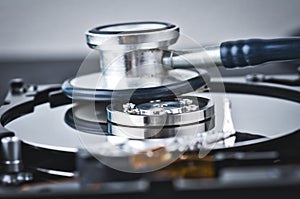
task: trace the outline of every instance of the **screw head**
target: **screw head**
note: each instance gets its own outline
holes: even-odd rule
[[[12,79],[10,82],[10,88],[13,94],[17,94],[22,93],[22,88],[24,87],[24,83],[23,79],[19,78],[14,78],[16,79]]]

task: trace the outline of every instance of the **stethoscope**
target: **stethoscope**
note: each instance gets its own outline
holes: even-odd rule
[[[172,68],[186,68],[192,63],[197,67],[205,67],[206,62],[202,57],[208,55],[213,62],[218,66],[223,66],[226,68],[231,68],[252,66],[272,61],[283,61],[300,59],[300,38],[294,37],[289,38],[265,39],[253,39],[230,41],[226,41],[214,46],[205,47],[205,52],[201,49],[192,52],[188,51],[164,50],[158,58],[161,63]],[[179,27],[170,23],[160,22],[139,22],[121,23],[102,26],[97,27],[87,32],[87,43],[90,47],[101,51],[122,49],[123,51],[134,50],[166,49],[170,45],[175,43],[179,36]]]
[[[221,44],[212,46],[205,46],[202,48],[190,50],[184,50],[168,49],[171,45],[176,43],[180,35],[179,28],[177,25],[163,22],[147,21],[145,22],[138,22],[120,23],[100,26],[92,29],[86,32],[86,41],[89,47],[96,50],[93,52],[98,52],[100,71],[98,74],[80,75],[72,79],[68,80],[63,84],[62,88],[66,95],[74,99],[102,101],[109,101],[114,94],[117,98],[121,98],[130,94],[132,99],[140,99],[153,100],[186,93],[191,92],[207,84],[210,78],[205,69],[213,67],[216,68],[223,66],[228,69],[258,65],[267,62],[296,60],[300,59],[300,38],[295,37],[291,37],[271,39],[252,39],[222,42]],[[197,69],[192,71],[190,68]]]

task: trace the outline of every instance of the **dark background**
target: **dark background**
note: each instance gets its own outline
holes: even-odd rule
[[[152,20],[172,22],[180,26],[182,34],[191,38],[201,45],[215,44],[226,40],[252,38],[270,38],[287,36],[295,34],[300,26],[300,0],[229,0],[225,1],[221,0],[153,0],[149,1],[129,0],[112,0],[108,1],[100,0],[53,0],[49,1],[31,0],[22,1],[14,0],[0,0],[0,103],[7,92],[9,79],[20,77],[29,83],[61,83],[66,79],[75,75],[81,63],[91,50],[85,43],[84,33],[91,28],[100,25],[118,22]],[[259,67],[247,69],[227,71],[220,69],[223,76],[241,75],[251,73],[269,73],[274,74],[296,73],[297,64],[266,64]]]

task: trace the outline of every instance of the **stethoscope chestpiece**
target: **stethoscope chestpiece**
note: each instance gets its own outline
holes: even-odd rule
[[[67,96],[73,99],[92,101],[109,101],[113,98],[121,98],[134,99],[138,101],[152,100],[177,96],[186,93],[192,92],[205,85],[210,79],[207,72],[203,70],[199,70],[175,69],[167,67],[161,62],[165,51],[168,51],[168,47],[177,42],[179,35],[179,27],[170,23],[162,22],[147,21],[145,22],[133,22],[104,25],[96,27],[86,32],[86,37],[88,46],[95,50],[99,57],[99,72],[90,73],[84,71],[90,71],[89,65],[82,64],[80,69],[81,73],[78,73],[76,77],[64,82],[62,89]]]

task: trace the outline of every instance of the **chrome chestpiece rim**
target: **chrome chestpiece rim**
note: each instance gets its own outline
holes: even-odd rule
[[[86,37],[87,43],[91,48],[105,50],[135,50],[150,49],[166,47],[175,43],[179,36],[179,27],[175,25],[169,23],[161,22],[155,22],[149,21],[147,22],[140,22],[122,23],[106,25],[97,27],[91,30],[86,33]]]
[[[202,122],[214,116],[214,107],[211,101],[205,98],[184,96],[180,98],[175,98],[172,100],[159,100],[151,101],[147,103],[138,104],[130,103],[117,103],[111,104],[107,106],[107,117],[109,122],[119,125],[135,127],[150,127],[173,126],[188,125],[190,124]]]

